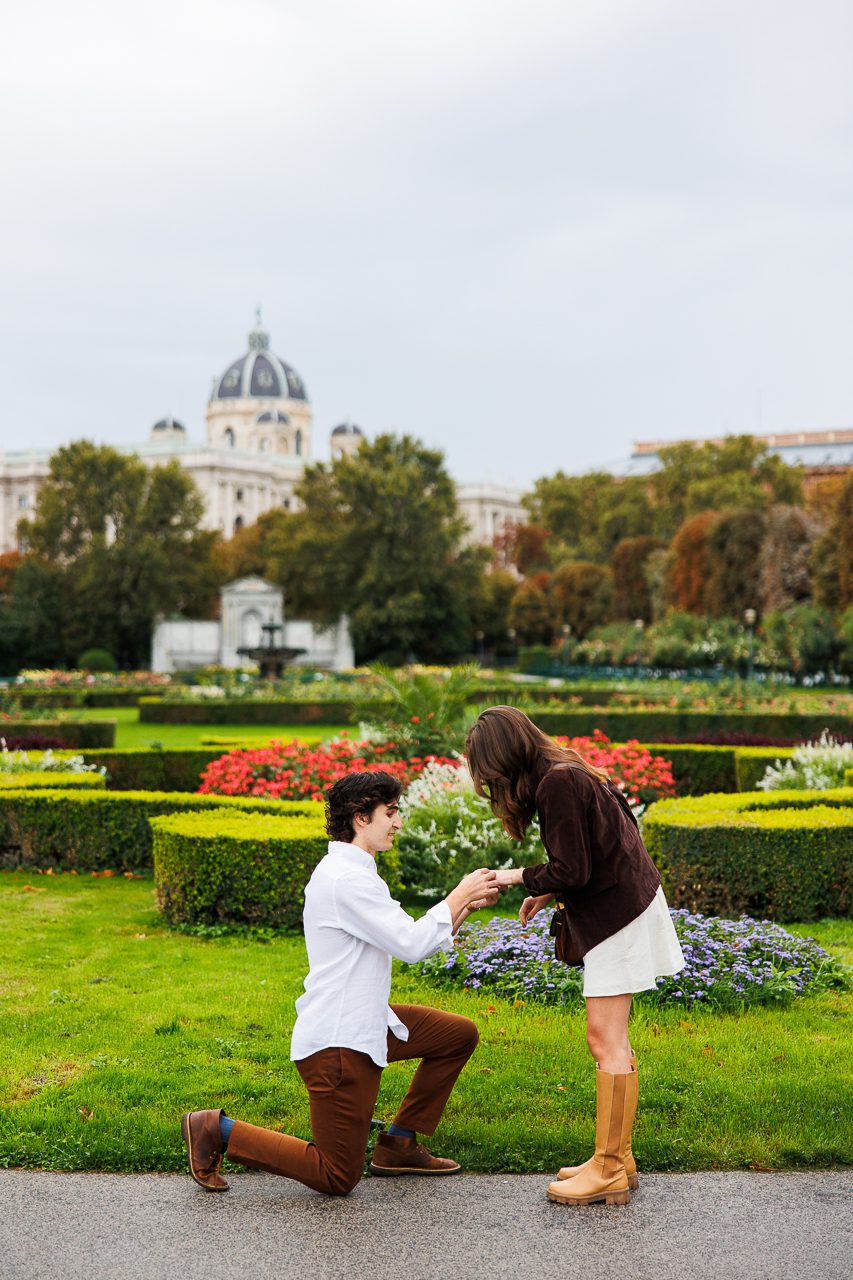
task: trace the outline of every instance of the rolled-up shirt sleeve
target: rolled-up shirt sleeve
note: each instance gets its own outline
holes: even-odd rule
[[[394,957],[409,963],[417,962],[445,948],[452,940],[452,917],[448,904],[444,901],[433,907],[418,920],[412,919],[392,897],[385,883],[377,875],[375,882],[362,876],[340,877],[334,888],[334,904],[340,927],[351,935],[386,951]]]
[[[531,895],[558,894],[580,888],[589,881],[592,870],[592,861],[586,808],[573,780],[563,777],[548,777],[537,794],[541,837],[549,859],[545,864],[525,868],[522,874],[523,883]]]

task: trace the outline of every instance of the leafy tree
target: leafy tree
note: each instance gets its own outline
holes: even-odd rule
[[[653,552],[663,549],[665,545],[660,539],[647,535],[622,538],[613,549],[610,563],[613,576],[613,616],[617,619],[643,620],[648,623],[653,616],[651,594],[645,571],[649,557]]]
[[[717,515],[712,511],[704,511],[685,520],[673,538],[667,569],[667,600],[677,611],[698,614],[707,613],[707,586],[710,570],[708,539]]]
[[[788,466],[778,456],[769,454],[762,443],[750,436],[738,436],[700,445],[684,442],[660,448],[661,469],[650,477],[656,516],[656,532],[665,537],[671,537],[684,520],[707,510],[722,510],[727,508],[762,509],[773,503],[799,504],[802,500],[801,469]]]
[[[552,597],[556,618],[560,625],[568,623],[571,627],[574,635],[582,639],[592,628],[604,622],[610,616],[613,594],[613,577],[609,567],[586,561],[566,562],[554,571],[552,582]]]
[[[824,673],[833,670],[843,649],[843,637],[836,632],[833,617],[829,610],[810,604],[801,604],[781,613],[771,613],[762,620],[762,631],[770,647],[778,655],[780,667],[794,670],[797,675]]]
[[[555,627],[550,595],[550,574],[543,572],[524,580],[518,584],[510,606],[509,619],[511,626],[515,629],[519,642],[523,644],[547,644],[553,636]]]
[[[469,649],[471,629],[469,601],[476,596],[485,558],[482,548],[461,546],[467,528],[457,509],[455,487],[445,468],[442,455],[410,437],[384,435],[362,445],[356,455],[308,466],[297,491],[301,509],[271,524],[267,539],[266,574],[284,585],[288,611],[327,626],[347,614],[358,660],[375,659],[398,662],[414,655],[423,660],[443,660]]]
[[[740,618],[746,608],[757,608],[760,602],[759,583],[760,557],[765,536],[765,518],[759,510],[733,510],[721,512],[709,527],[707,541],[709,573],[705,591],[705,599],[708,611],[714,617],[734,616]]]
[[[571,559],[583,559],[606,563],[614,546],[623,538],[649,532],[651,513],[646,480],[634,477],[621,480],[603,471],[570,477],[559,471],[555,476],[538,479],[531,494],[523,500],[534,523],[550,531],[552,536],[551,559],[554,564]]]
[[[539,525],[510,522],[493,540],[493,559],[496,567],[503,569],[515,569],[525,576],[542,570],[548,567],[548,544],[550,537],[549,531]]]
[[[371,668],[377,679],[379,696],[386,700],[386,705],[379,714],[373,716],[370,725],[386,741],[394,743],[405,756],[446,755],[453,751],[463,751],[467,731],[476,716],[476,708],[471,705],[478,687],[478,665],[455,666],[446,677],[423,672],[400,672],[378,663]]]
[[[853,603],[853,472],[846,479],[838,494],[825,531],[815,545],[813,556],[814,587],[816,601],[830,608],[845,610]]]
[[[778,503],[768,511],[758,567],[758,584],[761,612],[778,612],[810,599],[812,594],[811,571],[811,559],[818,530],[815,520],[801,508]]]
[[[518,586],[518,578],[506,570],[496,569],[481,576],[475,593],[469,601],[471,623],[474,630],[483,632],[484,644],[486,648],[509,651],[508,634],[510,626],[510,612],[512,600]]]
[[[149,470],[140,460],[82,440],[58,450],[51,459],[49,476],[41,487],[33,519],[21,523],[21,532],[37,565],[24,585],[32,591],[41,577],[44,599],[54,609],[54,643],[59,661],[72,662],[85,648],[102,647],[115,654],[121,666],[139,666],[149,658],[151,629],[156,615],[181,610],[197,616],[208,615],[217,583],[211,552],[215,534],[200,530],[204,500],[176,462]]]

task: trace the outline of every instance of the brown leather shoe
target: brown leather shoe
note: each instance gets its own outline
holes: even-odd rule
[[[377,1138],[371,1163],[369,1167],[372,1174],[380,1176],[394,1176],[406,1174],[421,1175],[446,1175],[460,1172],[461,1166],[453,1160],[435,1157],[415,1138],[408,1138],[381,1133]]]
[[[194,1180],[208,1191],[227,1191],[230,1185],[219,1173],[224,1151],[220,1131],[221,1108],[183,1114],[181,1124],[183,1139],[187,1149],[189,1170]]]

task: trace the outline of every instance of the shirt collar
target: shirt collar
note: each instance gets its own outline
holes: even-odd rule
[[[374,857],[358,846],[351,843],[338,841],[330,841],[328,852],[344,856],[349,860],[376,869],[376,861]]]

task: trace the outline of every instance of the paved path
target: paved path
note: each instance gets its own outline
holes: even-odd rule
[[[244,1174],[233,1178],[230,1193],[206,1194],[183,1175],[57,1174],[0,1170],[0,1277],[4,1280],[274,1280],[568,1280],[615,1280],[714,1280],[849,1280],[853,1270],[853,1173],[646,1175],[628,1208],[569,1209],[546,1202],[541,1176],[461,1176],[445,1180],[366,1180],[346,1199],[329,1199],[272,1176]]]

